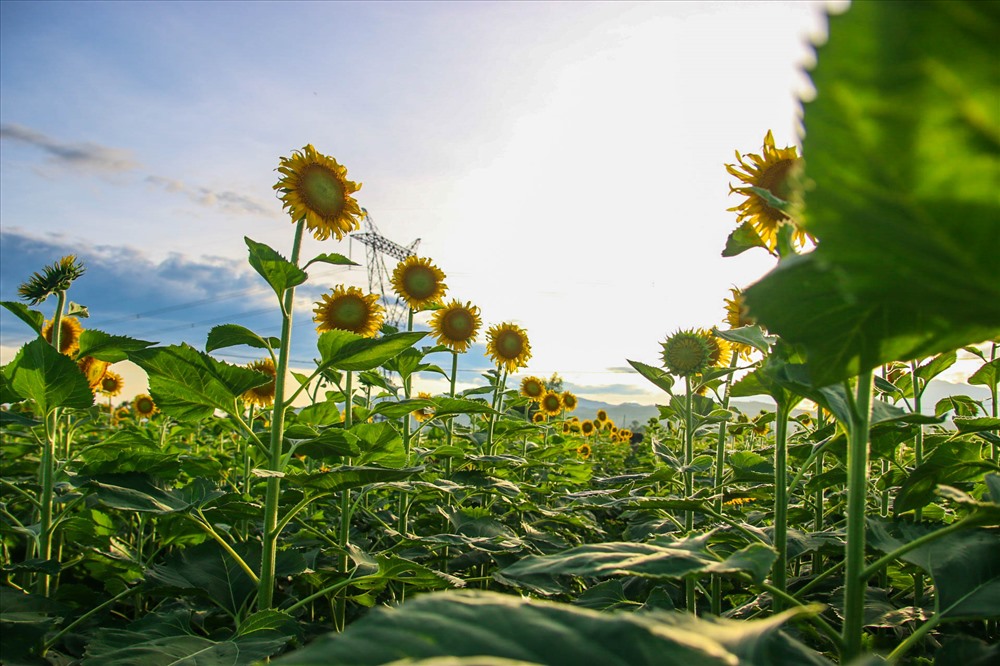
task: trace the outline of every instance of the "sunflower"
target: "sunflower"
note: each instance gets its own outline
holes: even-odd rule
[[[608,421],[608,415],[605,409],[599,409],[596,414],[596,420],[602,423]]]
[[[97,390],[103,377],[109,366],[108,362],[99,360],[89,356],[77,360],[77,364],[81,371],[86,377],[89,384],[92,390]]]
[[[546,391],[545,385],[541,379],[532,376],[522,378],[520,389],[520,395],[528,399],[533,402],[539,402],[542,398]]]
[[[475,339],[482,324],[479,308],[470,302],[464,305],[459,301],[453,299],[448,305],[435,311],[431,317],[430,326],[439,344],[444,345],[456,352],[465,352]]]
[[[765,135],[762,155],[746,154],[749,164],[736,150],[736,158],[739,164],[726,164],[726,170],[743,183],[745,187],[730,187],[730,194],[738,193],[747,197],[740,205],[727,210],[736,212],[739,223],[749,222],[769,251],[774,252],[777,246],[777,230],[781,224],[796,224],[785,212],[774,207],[763,197],[750,188],[754,187],[766,190],[779,199],[788,200],[791,193],[790,183],[793,171],[801,165],[802,160],[797,155],[797,150],[794,146],[776,150],[771,130]],[[793,241],[802,246],[807,238],[813,237],[796,226]]]
[[[137,394],[133,400],[132,405],[132,409],[138,418],[150,418],[159,411],[152,398],[147,394]]]
[[[593,435],[597,429],[597,427],[593,421],[589,420],[583,420],[580,425],[581,431],[583,435],[588,437]]]
[[[569,432],[572,434],[579,434],[581,431],[581,426],[579,422],[569,422]]]
[[[569,434],[571,429],[570,424],[569,422],[563,422],[562,429],[562,433],[565,434]]]
[[[558,416],[561,412],[563,408],[561,396],[553,391],[546,391],[538,402],[539,410],[549,416]]]
[[[423,422],[428,420],[434,416],[433,408],[429,407],[422,407],[411,412],[412,416],[416,419],[417,422]],[[419,392],[417,397],[420,399],[429,399],[433,396],[426,392]]]
[[[79,348],[79,339],[83,329],[78,320],[74,317],[62,317],[60,324],[60,330],[59,351],[64,354],[72,356]],[[54,320],[47,320],[43,331],[43,336],[51,344],[53,340],[53,328]]]
[[[591,448],[589,444],[584,443],[579,446],[576,451],[578,456],[582,459],[587,460],[591,455]]]
[[[502,366],[508,373],[512,373],[521,367],[525,367],[531,356],[531,348],[525,331],[513,323],[503,323],[491,327],[487,332],[487,352],[498,366]]]
[[[412,255],[397,264],[391,278],[391,283],[396,294],[400,296],[412,310],[419,310],[430,304],[437,303],[443,299],[447,288],[443,281],[445,277],[444,273],[427,259]]]
[[[123,380],[120,375],[110,370],[106,370],[100,381],[99,390],[102,395],[109,397],[114,397],[120,394],[123,388]]]
[[[63,257],[57,262],[43,269],[41,273],[35,272],[30,279],[18,286],[18,294],[31,305],[36,305],[44,301],[54,293],[66,291],[74,280],[83,275],[85,271],[84,266],[76,260],[75,255],[68,255]]]
[[[732,299],[724,299],[726,314],[725,320],[731,329],[754,325],[756,321],[750,316],[746,307],[742,290],[735,287],[730,287]],[[741,343],[729,341],[733,351],[741,358],[749,360],[754,350],[752,346]]]
[[[293,149],[291,157],[282,157],[278,169],[282,176],[274,188],[281,193],[280,198],[295,223],[304,218],[307,227],[317,240],[326,240],[333,234],[338,241],[346,234],[360,227],[359,217],[363,211],[351,195],[360,189],[361,184],[347,180],[347,170],[333,158],[317,152],[312,145],[306,145],[301,151]]]
[[[673,374],[684,377],[701,373],[709,366],[712,355],[712,350],[705,336],[696,331],[690,330],[682,330],[674,334],[661,344],[664,367]]]
[[[573,410],[577,407],[578,401],[575,395],[568,391],[564,391],[561,396],[564,410],[568,412]]]
[[[546,421],[547,417],[543,412],[535,412],[532,416],[532,423],[542,423]]]
[[[316,302],[314,321],[318,323],[317,331],[321,332],[338,329],[352,332],[365,337],[374,337],[380,329],[386,312],[378,300],[378,295],[374,294],[365,295],[358,287],[349,287],[345,289],[343,285],[338,285],[331,294],[324,294],[321,302]]]
[[[129,418],[131,414],[130,410],[126,406],[122,406],[115,410],[113,416],[113,422],[117,424]]]
[[[715,335],[712,331],[704,329],[698,329],[697,332],[703,336],[709,348],[710,353],[708,367],[724,367],[730,364],[732,357],[732,348],[730,342],[722,338]]]
[[[243,400],[251,404],[264,408],[272,406],[274,402],[276,387],[276,369],[273,361],[270,357],[252,362],[246,366],[249,369],[271,377],[270,381],[262,385],[254,387],[246,391],[243,395]]]
[[[617,434],[619,441],[623,442],[630,442],[633,435],[632,431],[628,429],[620,429]]]

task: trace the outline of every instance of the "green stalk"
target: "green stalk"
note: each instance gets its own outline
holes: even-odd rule
[[[774,478],[775,492],[774,523],[774,547],[777,553],[771,576],[774,587],[787,593],[787,520],[788,498],[787,461],[787,428],[790,410],[788,401],[782,396],[777,404],[775,429]],[[783,597],[774,597],[773,602],[775,612],[780,612],[784,607]]]
[[[39,507],[40,511],[39,534],[39,557],[45,561],[52,558],[53,533],[53,515],[55,468],[55,449],[59,419],[59,410],[54,408],[44,416],[44,439],[42,446],[39,475],[40,475],[40,486]],[[51,343],[58,353],[61,343],[61,323],[66,300],[66,291],[58,291],[57,296],[57,305],[53,318]],[[43,571],[37,581],[37,592],[48,597],[50,590],[50,576]]]
[[[401,489],[398,496],[397,519],[397,530],[404,536],[407,532],[408,498],[406,492]],[[402,436],[406,466],[410,466],[411,440],[411,417],[409,413],[403,416],[403,429]],[[408,400],[411,396],[411,375],[407,375],[403,380],[404,398]],[[412,332],[413,326],[414,310],[408,307],[407,332]]]
[[[280,344],[276,367],[274,405],[271,427],[270,447],[268,455],[268,470],[278,472],[282,471],[283,436],[285,411],[289,405],[285,403],[285,380],[289,363],[294,297],[294,286],[284,290],[282,305],[282,322]],[[280,494],[280,476],[272,476],[267,479],[265,500],[261,563],[257,602],[258,610],[270,609],[273,604],[277,544],[280,531],[276,529]],[[298,266],[305,220],[297,222],[290,261],[293,265]]]
[[[728,420],[723,420],[719,425],[716,447],[715,476],[714,482],[716,497],[714,507],[715,513],[722,514],[722,486],[724,478],[725,448],[727,433]],[[717,616],[721,615],[722,578],[718,575],[713,575],[711,583],[711,613]],[[728,409],[730,402],[730,390],[732,373],[727,379],[722,405],[722,409]],[[731,370],[736,368],[738,360],[738,353],[733,351],[729,366]]]
[[[498,365],[498,382],[495,389],[492,406],[493,410],[490,415],[486,448],[486,455],[494,455],[493,446],[494,429],[497,413],[501,412],[504,391],[507,377],[507,371],[503,369],[502,376]]]
[[[913,389],[914,399],[913,407],[915,414],[922,414],[922,395],[924,387],[919,385],[917,373],[918,366],[916,360],[910,360],[911,384]],[[923,447],[924,441],[923,424],[917,424],[917,431],[914,438],[914,445],[915,467],[919,467],[923,461]],[[914,606],[920,606],[923,600],[924,582],[923,576],[918,572],[913,576],[914,584]],[[918,523],[922,522],[922,506],[914,509],[914,521]]]
[[[693,460],[694,437],[693,428],[693,393],[690,375],[685,375],[685,431],[684,462],[685,470],[684,477],[685,499],[691,499],[693,495],[693,488],[694,474],[690,467]],[[692,579],[686,579],[685,586],[686,609],[692,614],[696,614],[696,582]],[[685,512],[685,530],[688,536],[693,531],[694,519],[694,512],[689,510]]]
[[[862,639],[864,627],[864,606],[867,583],[865,563],[865,533],[868,474],[868,444],[873,386],[873,373],[869,370],[857,377],[856,397],[851,406],[851,416],[847,456],[847,535],[845,549],[845,583],[842,663],[847,663],[858,657],[862,650]]]
[[[349,572],[350,559],[346,551],[349,540],[351,516],[351,506],[350,489],[341,490],[339,501],[340,507],[340,522],[338,536],[338,544],[343,551],[339,558],[339,571],[345,574]],[[344,425],[345,431],[349,431],[353,425],[353,371],[345,371],[345,402]],[[335,629],[342,632],[346,626],[346,589],[337,596],[335,603]],[[352,464],[349,457],[346,464]]]

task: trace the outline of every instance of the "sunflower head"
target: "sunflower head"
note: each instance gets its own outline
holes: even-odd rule
[[[605,409],[599,409],[596,414],[596,420],[602,423],[608,421],[608,415]]]
[[[575,410],[578,404],[577,397],[569,391],[564,391],[561,396],[562,400],[563,408],[567,412]]]
[[[673,374],[684,377],[699,374],[709,367],[712,355],[712,351],[704,335],[692,330],[682,330],[674,334],[661,344],[662,348],[662,356],[664,367]]]
[[[525,367],[531,356],[531,348],[525,331],[513,323],[503,323],[491,327],[487,332],[487,353],[498,366],[502,366],[508,373],[516,372],[517,368]]]
[[[459,300],[452,300],[449,304],[437,310],[432,314],[430,323],[431,329],[437,339],[438,343],[446,346],[456,352],[465,352],[474,341],[482,324],[479,308],[470,302],[463,305]]]
[[[440,302],[444,297],[446,289],[444,273],[427,259],[412,255],[398,263],[392,274],[391,283],[396,294],[402,298],[412,310],[419,310],[431,304]]]
[[[98,388],[101,394],[107,397],[114,397],[120,394],[123,388],[123,379],[119,374],[107,369],[100,381]]]
[[[316,302],[314,310],[314,321],[318,323],[316,330],[320,332],[337,329],[349,331],[365,337],[374,337],[380,329],[385,315],[385,311],[376,294],[365,294],[358,288],[338,285],[331,294],[323,294],[321,302]]]
[[[132,405],[132,410],[138,418],[150,418],[159,411],[152,398],[147,394],[137,394],[133,400]]]
[[[89,356],[85,356],[76,362],[81,371],[86,377],[89,384],[92,390],[97,390],[103,377],[109,366],[108,362],[99,360]]]
[[[741,328],[747,326],[755,325],[757,321],[749,315],[742,291],[735,287],[730,287],[731,299],[724,299],[726,315],[725,320],[731,329]],[[749,360],[754,350],[752,346],[736,342],[729,342],[733,350],[741,359]]]
[[[589,444],[585,443],[580,445],[577,449],[577,454],[580,458],[584,460],[588,459],[591,455],[591,448]]]
[[[85,271],[83,264],[79,263],[74,255],[67,255],[52,265],[44,268],[40,273],[36,272],[25,282],[18,287],[18,294],[31,305],[36,305],[44,301],[51,295],[58,292],[66,292],[73,281],[82,276]]]
[[[532,416],[532,423],[544,423],[547,418],[543,412],[539,411],[540,412],[535,412]]]
[[[274,187],[294,222],[305,219],[306,226],[317,240],[326,240],[333,234],[338,241],[347,233],[359,229],[361,209],[352,195],[361,188],[361,184],[347,180],[347,169],[333,158],[320,153],[311,145],[307,145],[301,150],[293,150],[291,157],[282,157],[277,170],[282,176]]]
[[[561,396],[553,391],[546,391],[538,402],[539,410],[549,416],[557,416],[561,413],[563,406]]]
[[[587,437],[594,435],[597,430],[597,427],[593,421],[589,420],[583,420],[580,425],[582,434]]]
[[[60,328],[59,351],[64,354],[72,356],[79,348],[79,339],[83,329],[78,320],[74,317],[65,316],[60,321]],[[48,320],[43,329],[43,337],[51,344],[53,341],[53,328],[54,320]]]
[[[745,185],[738,187],[730,186],[730,194],[739,193],[747,198],[737,206],[729,210],[737,213],[738,223],[749,222],[770,252],[777,250],[777,230],[783,224],[796,224],[788,215],[751,188],[757,188],[768,191],[776,198],[787,201],[793,194],[792,186],[796,170],[800,169],[802,160],[797,155],[797,150],[794,146],[781,149],[775,147],[773,133],[769,130],[764,139],[762,154],[749,154],[742,156],[736,151],[737,164],[726,164],[727,171]],[[801,246],[809,235],[796,227],[793,240]]]
[[[429,407],[422,407],[422,408],[414,410],[411,413],[418,423],[426,421],[434,416],[433,408]],[[433,396],[426,392],[419,392],[417,397],[421,399],[429,399]]]
[[[129,418],[131,413],[127,406],[123,406],[114,411],[113,417],[113,421],[116,425]]]
[[[537,377],[531,376],[522,378],[520,389],[520,395],[536,403],[541,400],[546,391],[543,381]]]
[[[247,390],[242,397],[245,402],[264,408],[272,406],[274,402],[276,387],[276,369],[272,358],[265,358],[260,360],[254,361],[246,366],[249,369],[269,376],[271,380],[264,384]]]

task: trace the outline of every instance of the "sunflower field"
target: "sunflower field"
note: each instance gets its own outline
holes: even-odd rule
[[[725,301],[725,326],[693,324],[660,340],[662,364],[628,363],[663,392],[659,415],[635,433],[601,413],[585,421],[574,416],[577,398],[539,377],[514,378],[532,358],[528,331],[511,322],[484,328],[481,309],[448,293],[445,272],[429,259],[412,256],[397,265],[391,283],[410,311],[404,327],[387,326],[377,294],[336,286],[307,313],[295,312],[295,291],[315,264],[350,265],[341,253],[299,256],[305,232],[334,245],[358,227],[361,210],[345,166],[309,145],[280,159],[275,189],[293,225],[289,254],[245,237],[249,263],[274,293],[282,335],[268,338],[237,324],[216,325],[202,345],[161,345],[83,326],[88,311],[69,297],[87,267],[70,255],[28,277],[6,309],[37,334],[1,372],[0,626],[3,664],[166,665],[583,665],[1000,664],[1000,272],[1000,82],[997,66],[1000,2],[860,2],[829,20],[829,37],[810,72],[816,97],[803,103],[803,146],[779,148],[766,130],[760,153],[738,153],[731,165],[734,229],[722,253],[769,252],[775,268]],[[988,390],[990,400],[956,396],[929,405],[927,383],[955,364],[961,349],[978,360],[965,381]],[[493,367],[472,390],[456,391],[457,368],[476,340],[484,341]],[[307,373],[288,367],[292,324],[316,329],[316,365]],[[123,384],[113,365],[128,359],[146,372],[150,392],[114,406]],[[452,389],[441,395],[413,394],[411,381],[421,372],[448,378]],[[734,407],[731,398],[767,395],[776,408],[751,419]],[[253,349],[260,359],[242,367],[211,356],[233,346]],[[414,330],[417,313],[431,330]]]

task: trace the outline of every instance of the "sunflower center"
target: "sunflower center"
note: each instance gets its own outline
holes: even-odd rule
[[[513,331],[504,331],[498,338],[496,342],[496,348],[498,353],[503,357],[509,359],[515,359],[519,357],[524,347],[523,341],[520,335]]]
[[[474,320],[470,313],[464,310],[452,310],[445,315],[442,320],[442,331],[450,340],[461,341],[467,339],[472,335],[474,328]]]
[[[403,284],[410,297],[416,300],[426,299],[435,294],[438,284],[434,271],[425,266],[419,265],[413,265],[408,268],[403,277]]]
[[[543,406],[547,411],[552,412],[559,411],[560,406],[558,399],[550,396],[550,397],[545,398]]]
[[[151,400],[147,398],[141,398],[135,402],[135,406],[138,411],[142,413],[147,413],[152,411],[153,405]]]
[[[101,383],[103,391],[113,391],[117,386],[117,381],[112,378],[104,378]]]
[[[299,179],[298,189],[306,206],[324,217],[334,217],[339,215],[344,206],[346,194],[344,186],[340,178],[331,168],[318,164],[310,164],[302,169]]]
[[[332,322],[338,328],[348,329],[353,330],[361,327],[366,321],[368,313],[367,305],[364,300],[352,295],[345,295],[331,305],[330,312]]]
[[[791,194],[792,190],[790,183],[789,173],[797,161],[796,159],[782,159],[772,164],[761,173],[756,184],[757,186],[767,190],[780,199],[787,200]],[[775,210],[769,206],[768,208]]]

